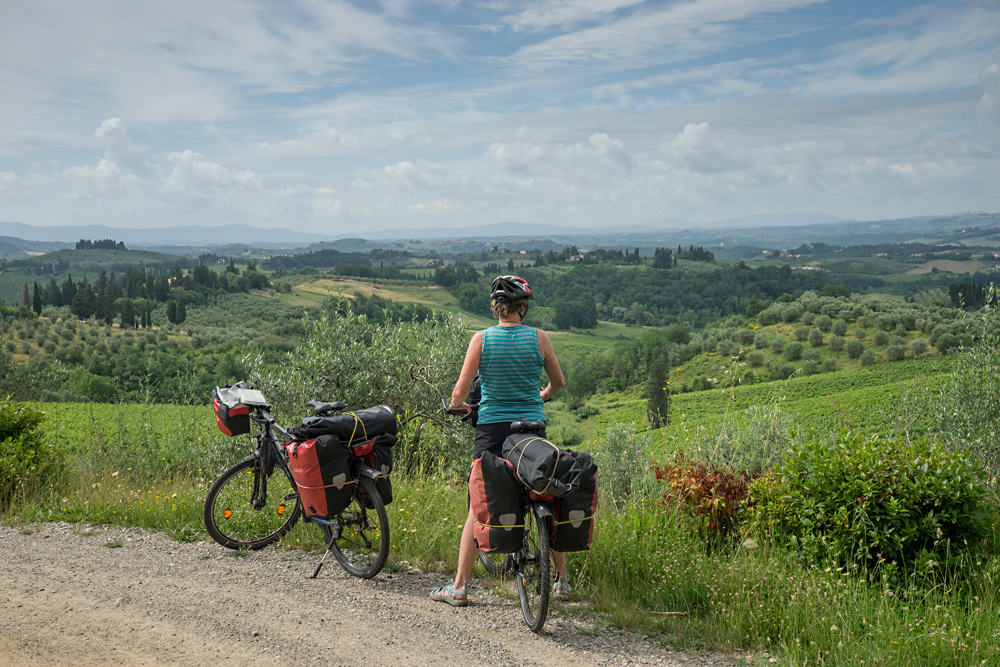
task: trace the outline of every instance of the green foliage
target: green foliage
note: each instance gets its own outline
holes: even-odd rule
[[[1000,373],[1000,312],[995,297],[976,313],[967,314],[964,323],[973,342],[970,346],[962,348],[956,356],[953,371],[931,397],[934,418],[940,425],[939,436],[948,446],[970,451],[986,467],[992,485],[1000,484]]]
[[[751,405],[745,412],[745,420],[738,424],[731,420],[723,423],[716,434],[708,432],[693,454],[718,466],[755,474],[768,470],[778,463],[789,449],[793,434],[793,418],[782,411],[776,403]]]
[[[63,459],[62,450],[50,444],[45,444],[40,427],[46,414],[34,405],[14,403],[9,397],[0,397],[0,509],[5,508],[16,494],[30,493],[47,482],[50,477],[59,470]]]
[[[751,529],[762,535],[771,535],[783,545],[819,562],[827,562],[909,574],[916,569],[923,573],[960,564],[964,554],[981,552],[990,527],[986,491],[977,467],[964,453],[947,451],[943,446],[924,440],[911,443],[896,439],[869,438],[844,432],[832,442],[811,438],[793,445],[788,455],[775,469],[752,486],[750,494]]]
[[[649,452],[651,441],[649,434],[638,433],[634,423],[629,423],[614,421],[606,429],[602,438],[595,442],[596,448],[592,455],[599,470],[598,480],[602,497],[610,500],[615,507],[625,507],[631,498],[645,496],[650,487],[650,479],[648,479],[650,457]]]
[[[393,323],[391,316],[379,319],[357,314],[348,300],[342,299],[329,309],[307,322],[305,336],[298,348],[287,354],[281,364],[270,364],[260,347],[246,356],[250,383],[263,391],[287,422],[307,415],[306,402],[310,400],[343,400],[351,411],[386,403],[395,410],[411,441],[404,451],[404,464],[459,469],[468,463],[459,455],[465,439],[457,420],[449,420],[441,411],[441,398],[449,395],[459,372],[468,342],[468,333],[459,323],[449,318]],[[431,433],[441,437],[425,438],[424,426],[429,422],[437,426]]]

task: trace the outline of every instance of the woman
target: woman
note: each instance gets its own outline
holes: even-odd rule
[[[491,288],[492,309],[499,325],[475,333],[470,343],[459,378],[453,391],[451,405],[452,409],[470,412],[471,408],[466,400],[477,373],[481,379],[482,395],[473,454],[474,460],[487,451],[502,457],[502,446],[507,437],[512,434],[511,422],[521,419],[544,421],[543,402],[550,400],[564,386],[564,379],[550,340],[546,332],[522,325],[532,295],[528,283],[519,276],[507,275],[496,277]],[[429,597],[456,606],[468,605],[467,585],[478,554],[473,537],[474,516],[471,507],[461,536],[457,574],[451,584],[433,589]],[[553,591],[558,596],[568,596],[570,589],[566,575],[564,554],[552,552],[556,575]],[[545,388],[538,390],[538,380],[543,368],[549,381]]]

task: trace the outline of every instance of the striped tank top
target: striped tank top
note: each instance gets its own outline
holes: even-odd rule
[[[482,384],[482,396],[479,412],[479,424],[515,421],[519,419],[544,420],[543,402],[540,396],[540,377],[544,362],[538,343],[537,330],[526,325],[513,326],[495,326],[483,330],[481,357],[479,372]]]

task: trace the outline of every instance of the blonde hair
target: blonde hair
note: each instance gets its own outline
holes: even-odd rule
[[[522,298],[512,301],[506,299],[498,300],[493,300],[491,304],[491,309],[494,315],[498,319],[503,319],[508,317],[515,313],[519,313],[522,307],[528,304],[529,298]]]

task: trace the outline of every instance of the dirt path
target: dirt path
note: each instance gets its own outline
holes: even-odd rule
[[[591,616],[555,607],[542,635],[531,634],[521,621],[516,602],[476,587],[471,607],[459,610],[426,598],[429,588],[445,582],[441,575],[416,572],[383,573],[369,582],[347,576],[335,562],[327,562],[318,580],[309,579],[318,556],[268,549],[239,558],[213,543],[178,543],[161,534],[141,530],[48,523],[24,527],[0,526],[0,664],[24,667],[115,665],[285,665],[300,663],[331,665],[574,665],[730,665],[720,656],[687,656],[638,636],[599,628]]]

